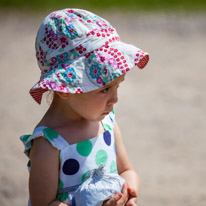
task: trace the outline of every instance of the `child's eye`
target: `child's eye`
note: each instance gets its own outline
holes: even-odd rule
[[[101,93],[107,93],[109,89],[110,88],[106,88],[102,90],[101,89]]]

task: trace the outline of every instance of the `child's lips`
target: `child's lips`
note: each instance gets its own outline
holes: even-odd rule
[[[106,112],[102,114],[107,115],[111,112]]]

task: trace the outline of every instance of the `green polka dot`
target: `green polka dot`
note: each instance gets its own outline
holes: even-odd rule
[[[62,202],[68,199],[68,194],[66,191],[65,193],[59,194],[57,194],[57,200],[61,202]],[[60,179],[59,178],[58,186],[58,190],[63,189],[64,188],[64,184],[62,180]]]
[[[99,150],[96,155],[95,157],[96,163],[98,166],[101,164],[107,165],[106,164],[108,158],[107,154],[105,150]]]
[[[68,198],[68,192],[60,194],[59,195],[58,193],[56,199],[61,202],[63,202],[67,200]]]
[[[25,135],[22,137],[22,141],[26,143],[31,135]]]
[[[29,141],[26,145],[25,144],[26,148],[31,148],[32,143],[30,142]]]
[[[105,131],[106,130],[112,130],[112,129],[108,124],[104,124]]]
[[[110,173],[114,173],[117,169],[116,164],[117,163],[113,160],[110,165]]]
[[[55,131],[49,128],[45,128],[43,131],[45,137],[52,141],[57,138],[58,138],[58,133]]]
[[[59,178],[58,186],[58,190],[62,189],[64,186],[64,184],[62,180],[60,179]]]
[[[112,109],[112,113],[115,114],[115,111],[113,110]]]
[[[85,181],[86,177],[86,175],[91,171],[89,170],[82,175],[82,180],[81,178],[82,183]]]
[[[83,156],[87,156],[91,153],[92,149],[92,144],[90,140],[86,140],[86,141],[81,142],[77,144],[76,148],[79,154]]]

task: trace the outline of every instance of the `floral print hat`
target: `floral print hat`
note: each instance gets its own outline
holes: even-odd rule
[[[124,73],[130,70],[135,65],[141,69],[145,67],[149,60],[149,54],[132,45],[128,44],[121,41],[119,36],[115,30],[108,21],[86,10],[74,9],[65,9],[53,12],[46,17],[42,23],[37,34],[35,46],[38,64],[41,70],[41,76],[39,81],[31,88],[30,93],[36,102],[40,104],[41,102],[43,93],[49,90],[67,93],[85,93],[97,89],[106,85]]]

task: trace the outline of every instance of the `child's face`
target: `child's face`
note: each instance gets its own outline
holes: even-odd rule
[[[65,101],[69,107],[69,110],[75,119],[79,119],[83,118],[92,121],[101,121],[107,114],[113,110],[113,105],[117,103],[118,99],[118,89],[119,85],[124,79],[125,75],[122,75],[104,87],[90,92],[79,94],[68,94],[68,96]]]

